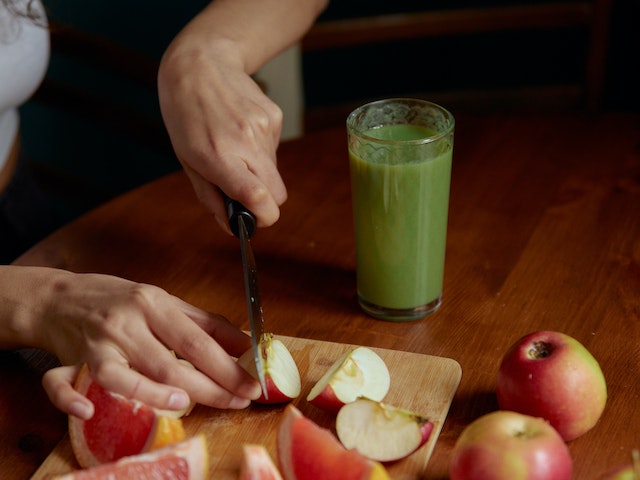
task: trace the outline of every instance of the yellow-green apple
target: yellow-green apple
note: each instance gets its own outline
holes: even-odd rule
[[[331,366],[313,387],[307,397],[307,401],[317,407],[334,414],[338,412],[343,405],[352,402],[360,397],[365,397],[379,401],[384,398],[390,388],[390,376],[388,368],[382,358],[374,351],[366,347],[351,348],[337,360]]]
[[[428,441],[433,429],[433,423],[422,416],[415,413],[376,401],[365,398],[360,398],[352,402],[344,405],[337,414],[336,421],[336,432],[341,443],[348,449],[354,449],[370,459],[382,462],[387,462],[401,459],[414,452]]]
[[[607,390],[604,375],[597,361],[585,347],[575,339],[563,333],[552,331],[538,331],[525,336],[514,343],[504,356],[498,371],[496,393],[500,409],[515,411],[529,415],[544,418],[558,431],[565,441],[575,439],[589,430],[596,424],[604,409],[607,398]]]
[[[570,480],[572,475],[572,460],[567,446],[562,438],[552,426],[543,419],[508,411],[500,410],[482,416],[474,421],[465,428],[455,443],[450,461],[450,480]]]
[[[276,441],[280,470],[285,480],[317,480],[321,479],[342,480],[391,480],[383,465],[367,458],[354,450],[348,450],[344,447],[330,430],[323,428],[301,413],[293,404],[288,404],[285,409],[276,434]]]
[[[631,454],[631,462],[617,467],[607,472],[607,473],[600,477],[600,480],[640,480],[640,450],[634,449]]]
[[[238,480],[282,480],[282,476],[272,460],[264,445],[256,444],[243,444],[242,448],[243,454],[239,477]]]
[[[299,397],[301,390],[301,381],[300,374],[295,361],[284,343],[270,333],[266,333],[261,336],[258,346],[260,355],[262,355],[267,393],[263,392],[259,399],[255,400],[256,403],[269,404],[285,403]],[[258,378],[257,370],[252,349],[250,349],[238,359],[238,363],[254,377]]]

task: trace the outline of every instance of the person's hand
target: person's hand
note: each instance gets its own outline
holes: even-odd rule
[[[222,228],[230,233],[225,207],[219,188],[230,197],[244,204],[256,216],[259,227],[270,226],[278,220],[280,213],[279,208],[287,198],[286,189],[277,168],[276,156],[282,125],[282,110],[264,94],[257,84],[244,70],[239,58],[234,57],[233,51],[227,52],[221,42],[215,47],[194,41],[185,33],[176,38],[163,57],[158,77],[159,98],[162,114],[176,154],[189,178],[199,199],[214,216]]]
[[[188,304],[158,287],[133,282],[112,276],[95,274],[78,274],[50,269],[38,269],[39,283],[48,292],[46,296],[35,295],[37,301],[29,306],[28,316],[35,318],[31,330],[35,337],[30,343],[57,355],[63,366],[45,373],[43,384],[51,400],[60,410],[87,419],[94,413],[92,403],[73,389],[72,385],[82,363],[87,363],[93,378],[106,389],[144,402],[158,408],[178,410],[187,407],[191,401],[219,408],[243,408],[260,395],[260,385],[234,361],[251,346],[250,338],[221,316],[209,313]],[[195,369],[177,360],[176,354],[193,364]]]

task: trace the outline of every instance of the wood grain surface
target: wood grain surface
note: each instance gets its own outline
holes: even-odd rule
[[[277,163],[290,194],[274,227],[259,230],[252,240],[260,278],[262,302],[268,329],[279,335],[346,344],[356,344],[452,359],[460,364],[464,374],[423,478],[430,480],[446,480],[452,447],[463,429],[476,418],[497,408],[495,386],[497,369],[504,353],[521,335],[544,329],[561,331],[581,341],[599,361],[607,381],[608,401],[602,418],[590,432],[569,443],[576,480],[598,479],[606,470],[629,460],[631,448],[640,448],[640,200],[640,115],[623,113],[585,114],[552,114],[548,113],[457,115],[456,126],[442,307],[434,314],[417,322],[399,323],[376,321],[359,310],[356,299],[355,266],[346,134],[343,129],[320,132],[281,145]],[[240,328],[249,329],[238,239],[224,235],[198,201],[184,173],[177,172],[118,197],[51,235],[15,262],[20,265],[46,265],[75,271],[108,273],[159,286],[195,305],[224,315]],[[33,474],[66,432],[66,419],[50,405],[39,382],[42,371],[13,353],[0,355],[0,471],[4,480],[23,480]]]

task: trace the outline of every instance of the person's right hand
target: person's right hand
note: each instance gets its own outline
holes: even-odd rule
[[[287,198],[286,188],[277,168],[276,151],[279,143],[283,117],[281,109],[264,93],[231,52],[224,52],[223,45],[209,46],[190,38],[187,30],[177,37],[163,56],[158,77],[159,95],[162,114],[176,154],[189,178],[199,199],[214,216],[220,226],[230,234],[225,206],[219,189],[254,213],[259,227],[270,226],[278,220],[280,213],[279,208]]]

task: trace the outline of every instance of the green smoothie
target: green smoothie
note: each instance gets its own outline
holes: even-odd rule
[[[349,147],[355,230],[358,293],[361,301],[388,309],[405,310],[423,306],[439,300],[442,290],[452,153],[452,134],[430,143],[418,141],[437,134],[425,127],[410,125],[388,125],[365,132],[357,148]],[[367,141],[367,137],[404,143]]]

